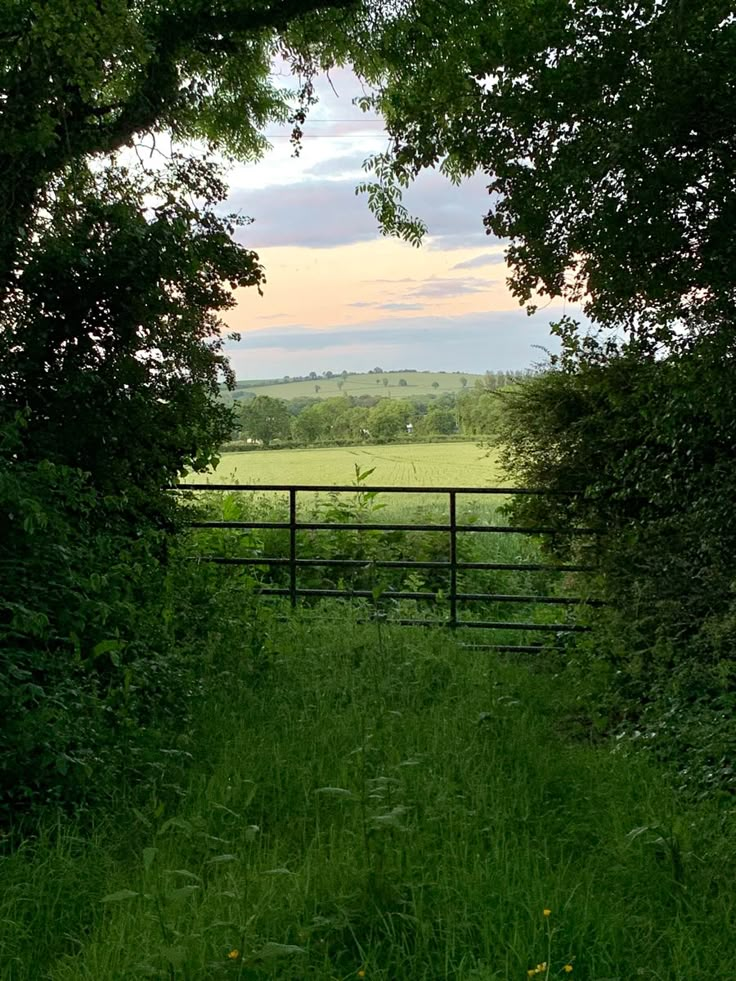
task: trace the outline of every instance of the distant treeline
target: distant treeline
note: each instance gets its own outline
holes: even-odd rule
[[[232,441],[222,447],[227,450],[244,450],[259,446],[302,446],[355,443],[387,442],[410,436],[417,439],[477,436],[492,433],[496,427],[500,400],[498,394],[501,390],[509,391],[513,375],[489,373],[471,389],[458,393],[400,398],[388,398],[370,395],[342,395],[323,399],[305,396],[287,401],[267,396],[255,396],[239,405],[236,412],[236,424]]]
[[[262,393],[289,401],[312,393],[324,399],[341,393],[349,388],[352,394],[369,394],[376,390],[392,388],[411,388],[416,395],[441,394],[448,391],[457,391],[479,382],[488,387],[500,387],[524,376],[525,371],[487,372],[483,378],[477,374],[454,371],[427,372],[416,369],[405,369],[387,370],[377,367],[362,373],[324,371],[320,373],[313,371],[303,375],[264,379],[239,379],[231,389],[223,383],[220,396],[227,405],[251,399]],[[375,390],[372,380],[379,388]]]
[[[287,384],[293,382],[316,381],[321,379],[346,378],[360,373],[344,371],[338,372],[327,370],[322,372],[311,371],[304,375],[285,375],[279,378],[247,380],[238,380],[235,385],[235,389],[262,387],[277,384]],[[392,369],[390,373],[410,374],[417,373],[418,369],[403,368],[405,369]],[[365,373],[371,375],[384,373],[384,369],[380,367],[371,368]]]

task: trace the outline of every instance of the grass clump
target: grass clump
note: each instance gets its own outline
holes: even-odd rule
[[[107,981],[138,978],[435,979],[499,981],[528,977],[707,979],[728,977],[733,918],[733,811],[714,801],[685,802],[650,762],[583,739],[570,740],[568,720],[580,712],[560,666],[551,661],[508,662],[467,649],[445,633],[359,623],[331,607],[331,620],[315,621],[308,612],[282,623],[262,620],[237,649],[223,650],[221,665],[189,740],[190,766],[168,768],[157,792],[81,835],[72,821],[58,823],[5,859],[1,871],[2,978]]]

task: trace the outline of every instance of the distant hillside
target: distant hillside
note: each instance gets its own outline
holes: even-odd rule
[[[407,370],[396,371],[338,374],[297,379],[286,378],[278,380],[238,380],[236,389],[231,393],[226,393],[227,400],[248,398],[257,395],[267,395],[287,401],[305,396],[327,398],[342,394],[355,396],[362,395],[402,396],[427,395],[459,392],[465,387],[472,387],[475,381],[484,375],[467,372],[425,372]]]

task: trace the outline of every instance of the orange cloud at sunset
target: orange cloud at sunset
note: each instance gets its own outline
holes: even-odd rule
[[[506,270],[499,247],[486,251],[487,262],[481,260],[477,268],[457,269],[457,265],[470,264],[480,255],[477,247],[446,252],[425,247],[418,249],[393,239],[378,239],[324,249],[279,246],[262,249],[260,254],[267,271],[267,283],[262,297],[254,290],[240,290],[237,295],[238,307],[227,316],[228,327],[244,332],[289,324],[316,328],[373,322],[384,312],[409,318],[421,315],[451,316],[482,311],[516,309],[517,305],[505,286]]]

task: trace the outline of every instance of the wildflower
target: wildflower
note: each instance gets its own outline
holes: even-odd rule
[[[550,917],[552,910],[548,908],[544,908],[543,913],[544,917]]]
[[[235,949],[232,949],[228,954],[228,959],[235,960],[239,958],[240,954],[239,950]]]
[[[564,972],[570,974],[568,973],[572,973],[573,969],[573,965],[571,964],[565,964],[563,968]]]
[[[536,969],[537,973],[543,973],[547,968],[547,962],[543,962],[539,964],[538,964]]]
[[[358,979],[359,978],[365,978],[366,974],[365,970],[361,969],[357,972]]]
[[[537,973],[536,969],[532,968],[527,970],[527,976],[530,978],[534,977]]]

